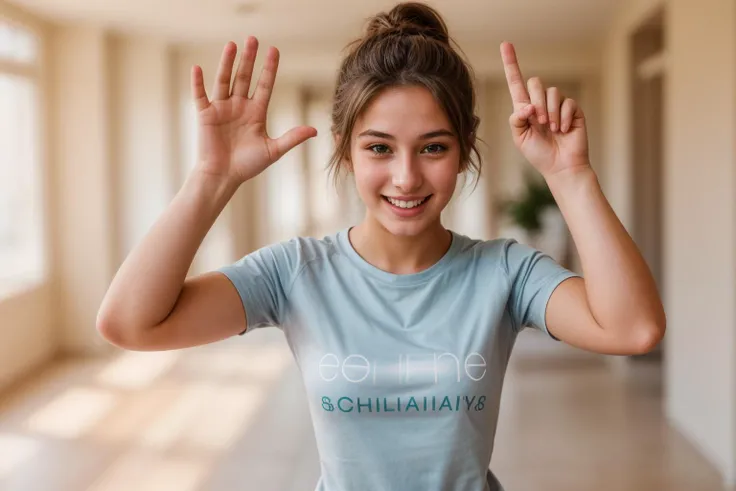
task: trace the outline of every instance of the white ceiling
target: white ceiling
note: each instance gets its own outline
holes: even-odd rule
[[[342,45],[359,34],[366,18],[396,3],[384,0],[53,0],[8,0],[12,3],[55,22],[80,21],[103,25],[117,31],[134,31],[150,34],[180,43],[222,42],[228,40],[239,40],[251,33],[269,43],[293,45]],[[439,9],[449,24],[451,35],[461,43],[495,43],[507,38],[513,42],[532,43],[540,42],[585,43],[598,39],[604,31],[618,0],[436,0],[429,2]],[[253,7],[253,11],[246,14],[237,13],[236,5],[240,3]]]

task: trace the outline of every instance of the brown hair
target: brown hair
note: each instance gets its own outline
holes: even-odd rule
[[[338,176],[344,161],[350,161],[350,139],[357,117],[381,91],[392,86],[417,85],[427,88],[443,108],[459,141],[462,172],[471,169],[476,176],[480,175],[480,155],[476,146],[476,135],[479,119],[475,114],[475,93],[471,68],[452,45],[446,24],[438,12],[425,4],[409,2],[398,4],[388,12],[378,14],[368,22],[365,37],[352,42],[340,68],[335,89],[332,113],[332,133],[340,136],[328,165],[329,171]]]

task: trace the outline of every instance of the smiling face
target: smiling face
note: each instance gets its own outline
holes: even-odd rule
[[[400,236],[415,236],[432,227],[441,227],[440,214],[453,196],[460,167],[460,147],[447,116],[433,96],[426,88],[418,86],[400,86],[384,90],[369,104],[355,123],[350,144],[350,156],[357,190],[367,209],[367,218],[376,221],[392,234]]]

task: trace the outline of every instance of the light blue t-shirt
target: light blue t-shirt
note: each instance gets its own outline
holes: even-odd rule
[[[516,336],[522,327],[531,326],[546,332],[545,309],[551,293],[563,280],[578,275],[560,266],[550,257],[512,239],[477,241],[453,232],[450,249],[434,266],[415,274],[397,275],[378,269],[356,254],[345,229],[322,239],[298,238],[254,251],[234,264],[218,269],[230,278],[240,294],[248,322],[247,332],[265,326],[278,326],[284,333],[304,380],[320,458],[321,472],[316,491],[494,491],[503,489],[489,469],[505,371]]]

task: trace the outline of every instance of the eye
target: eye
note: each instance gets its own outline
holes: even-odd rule
[[[448,148],[444,145],[440,144],[430,144],[424,148],[422,152],[425,153],[434,154],[438,154],[446,150]]]
[[[366,148],[369,150],[378,155],[382,155],[386,154],[390,152],[390,150],[388,146],[384,144],[375,144],[368,147]]]

